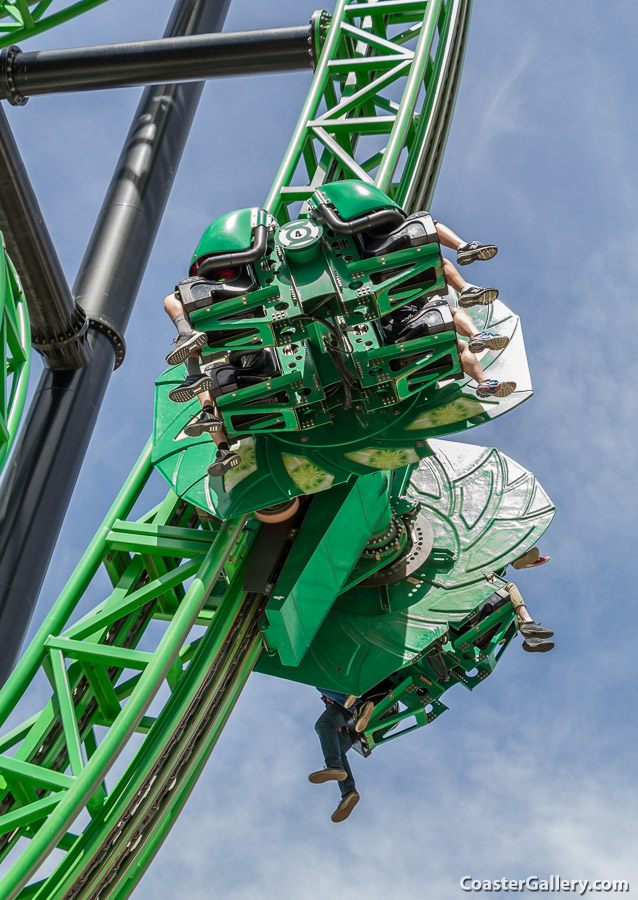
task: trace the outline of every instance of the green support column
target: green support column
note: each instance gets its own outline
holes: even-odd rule
[[[0,251],[0,351],[2,355],[0,362],[0,471],[9,452],[17,431],[24,403],[27,388],[30,362],[30,334],[27,308],[19,278],[5,250],[4,241],[0,232],[2,247]]]
[[[112,846],[113,808],[134,809],[137,814],[114,818],[143,829],[149,818],[141,812],[151,805],[161,820],[165,809],[181,808],[260,652],[259,615],[264,603],[260,595],[246,595],[242,587],[244,562],[260,526],[247,526],[244,518],[225,523],[198,522],[196,510],[171,493],[164,502],[136,521],[125,520],[150,475],[148,446],[76,571],[0,695],[0,721],[19,714],[19,705],[35,676],[44,671],[54,691],[45,709],[5,735],[0,744],[0,858],[4,858],[22,836],[30,841],[0,884],[2,900],[22,896],[21,890],[56,845],[67,851],[64,861],[39,889],[28,888],[28,897],[82,896],[72,886],[106,878],[114,883],[114,868],[120,867],[124,884],[128,876],[127,839],[116,847],[125,854],[115,862],[104,854]],[[78,619],[75,610],[103,565],[113,590],[87,614]],[[145,735],[144,744],[108,794],[103,780],[137,731]],[[148,718],[147,709],[163,683],[167,683],[172,695],[159,719]],[[82,808],[89,809],[92,821],[81,836],[72,835],[68,830]],[[154,826],[136,848],[158,847]],[[160,638],[148,627],[157,620],[168,623]],[[194,640],[190,633],[196,624],[207,626],[203,637]],[[106,727],[106,735],[96,744],[94,726]],[[166,784],[172,785],[161,803],[157,800]]]

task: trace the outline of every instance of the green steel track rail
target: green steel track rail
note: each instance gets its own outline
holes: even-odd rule
[[[195,510],[171,493],[163,503],[136,521],[125,520],[151,473],[148,446],[58,601],[3,690],[1,714],[4,721],[37,675],[44,672],[54,693],[43,711],[3,736],[0,747],[0,859],[23,850],[0,886],[1,897],[78,897],[127,896],[141,872],[140,859],[149,861],[187,798],[261,650],[260,613],[263,597],[242,592],[243,567],[257,530],[241,519],[213,527],[208,521],[198,528]],[[56,846],[67,852],[53,875],[19,893]],[[78,604],[88,595],[103,596],[103,565],[111,587],[91,611],[77,618]],[[149,706],[162,688],[169,696],[156,719],[148,715]],[[69,830],[83,809],[91,819],[80,836]],[[130,740],[137,733],[145,737],[131,760]],[[109,774],[115,763],[124,770],[111,787]],[[100,740],[98,726],[107,733]],[[26,837],[26,848],[16,847]]]
[[[182,808],[260,652],[263,596],[242,592],[243,570],[257,533],[256,522],[234,521],[221,524],[198,520],[196,509],[170,493],[161,504],[136,520],[128,518],[152,471],[148,445],[79,565],[0,694],[0,722],[11,729],[0,740],[0,861],[6,873],[0,884],[1,900],[123,900],[130,895]],[[459,81],[472,0],[383,0],[357,3],[339,0],[333,19],[316,18],[323,45],[311,89],[266,205],[283,222],[294,215],[293,205],[306,200],[316,185],[341,177],[357,177],[377,184],[410,211],[431,201]],[[52,696],[42,711],[21,722],[21,705],[45,684]],[[56,848],[65,855],[51,874],[38,873],[45,863]],[[166,697],[156,718],[148,708]]]
[[[307,200],[318,185],[342,178],[354,178],[375,184],[410,212],[424,207],[432,198],[459,85],[471,9],[471,0],[383,0],[357,3],[339,0],[330,24],[325,16],[317,22],[320,42],[325,41],[313,82],[288,148],[265,205],[282,223],[292,218],[290,205]]]
[[[30,362],[30,334],[28,314],[22,288],[16,272],[5,250],[3,241],[0,253],[0,351],[2,355],[0,362],[0,471],[8,454],[16,433],[24,404],[28,381]]]
[[[50,11],[52,0],[0,0],[0,47],[4,47],[41,33],[67,21],[105,2],[105,0],[77,0],[77,2],[57,3],[58,8],[61,4],[64,8]]]

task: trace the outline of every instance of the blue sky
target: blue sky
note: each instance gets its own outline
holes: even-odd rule
[[[601,4],[588,0],[476,0],[461,89],[432,211],[464,236],[498,243],[500,255],[471,274],[498,286],[506,303],[522,320],[535,396],[521,408],[471,434],[474,443],[497,447],[534,472],[559,509],[541,547],[552,563],[517,580],[533,614],[555,629],[557,646],[551,654],[533,657],[512,646],[491,678],[472,695],[458,688],[445,697],[451,710],[431,726],[353,762],[362,801],[347,823],[336,827],[328,819],[338,797],[334,786],[312,787],[305,775],[322,764],[312,724],[322,708],[313,689],[253,676],[193,796],[134,897],[203,900],[216,891],[229,900],[324,900],[357,886],[371,899],[410,893],[444,900],[463,896],[458,879],[557,874],[566,878],[628,878],[637,890],[636,811],[633,587],[635,393],[630,387],[638,285],[635,154],[638,141],[634,94],[638,13],[630,0]],[[262,202],[271,184],[310,81],[310,73],[221,81],[207,86],[128,332],[127,362],[114,375],[42,596],[40,612],[50,606],[141,449],[152,426],[153,383],[173,334],[160,300],[185,273],[192,249],[208,221],[225,211]],[[69,281],[73,280],[140,93],[130,90],[31,99],[26,108],[7,111]],[[33,42],[33,48],[160,36],[171,6],[170,0],[113,0],[83,18]],[[305,23],[317,4],[305,0],[233,0],[226,29]]]

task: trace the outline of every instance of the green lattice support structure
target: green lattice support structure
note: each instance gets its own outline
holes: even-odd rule
[[[81,14],[105,2],[105,0],[77,0],[77,2],[62,2],[53,0],[0,0],[0,47],[5,47],[34,36],[72,19]]]
[[[63,592],[3,690],[1,715],[4,722],[37,675],[45,673],[53,690],[51,702],[40,713],[8,733],[0,742],[0,857],[10,856],[24,835],[31,839],[0,886],[2,898],[14,897],[56,846],[68,852],[54,875],[19,896],[40,897],[88,897],[106,878],[110,896],[128,896],[144,868],[129,869],[130,862],[152,857],[167,828],[181,808],[262,648],[258,615],[263,599],[242,589],[242,577],[248,552],[259,531],[256,522],[245,528],[245,520],[197,526],[196,511],[173,495],[137,520],[126,519],[152,471],[148,446]],[[93,590],[100,599],[90,612],[70,624],[80,601]],[[148,717],[148,706],[163,686],[170,695],[159,717]],[[68,831],[81,809],[87,809],[91,820],[80,837]],[[133,759],[125,759],[130,740],[137,733],[145,736]],[[107,791],[112,766],[118,761],[125,771]],[[203,637],[192,637],[197,625],[206,628]],[[96,725],[108,729],[102,740],[96,734]]]
[[[312,85],[291,141],[265,205],[282,223],[294,218],[290,205],[307,200],[319,185],[343,178],[355,178],[375,184],[410,213],[429,204],[434,190],[459,85],[471,9],[471,0],[385,0],[357,3],[339,0],[329,26],[326,16],[316,22],[320,37],[325,41]]]
[[[30,362],[30,335],[28,314],[25,299],[19,278],[6,252],[1,235],[2,245],[0,253],[0,349],[2,356],[0,363],[0,471],[15,437],[23,407],[27,388]]]
[[[130,895],[185,802],[250,672],[256,667],[274,676],[358,692],[388,677],[392,688],[378,706],[364,739],[364,751],[435,719],[445,708],[440,696],[454,683],[471,689],[488,675],[517,630],[513,613],[508,605],[473,620],[498,581],[498,572],[535,542],[550,522],[554,508],[532,475],[493,449],[444,449],[433,441],[423,462],[389,472],[384,465],[304,500],[315,527],[276,531],[245,516],[221,522],[172,492],[148,513],[132,515],[152,470],[149,444],[77,568],[0,695],[0,720],[10,729],[0,740],[0,858],[6,873],[0,884],[2,900],[123,900]],[[470,8],[470,0],[392,0],[358,3],[339,0],[331,25],[324,16],[316,23],[325,42],[307,102],[266,205],[284,223],[319,185],[345,177],[376,183],[409,211],[427,205],[431,199],[459,79]],[[373,580],[407,544],[409,534],[418,557],[409,575],[389,584]],[[34,716],[28,701],[35,684],[48,685],[51,700]],[[438,435],[449,434],[458,420],[451,414],[435,423]],[[57,867],[37,874],[55,848],[65,854]],[[312,583],[321,583],[321,604],[303,602]],[[166,697],[160,713],[151,717],[151,702]]]

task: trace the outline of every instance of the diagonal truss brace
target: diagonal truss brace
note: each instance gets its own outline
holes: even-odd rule
[[[386,0],[359,4],[356,0],[339,0],[327,33],[311,89],[278,174],[265,205],[283,223],[294,216],[291,204],[306,201],[319,184],[342,178],[356,178],[378,186],[409,211],[424,207],[432,197],[459,82],[472,0]]]

